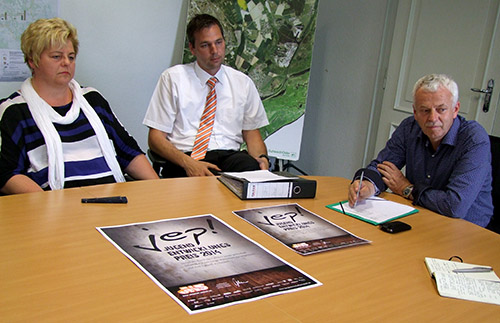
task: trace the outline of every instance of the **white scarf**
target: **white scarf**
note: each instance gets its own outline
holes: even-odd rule
[[[69,84],[69,87],[73,94],[73,102],[71,107],[65,116],[62,116],[53,109],[47,102],[42,99],[34,89],[31,82],[31,77],[23,82],[21,89],[21,93],[27,103],[36,124],[40,130],[46,143],[48,160],[48,181],[52,190],[63,189],[65,180],[64,161],[62,145],[61,139],[53,124],[72,124],[78,117],[81,109],[94,130],[102,152],[105,159],[112,172],[116,182],[124,182],[125,180],[105,129],[98,115],[83,96],[82,88],[73,78]]]

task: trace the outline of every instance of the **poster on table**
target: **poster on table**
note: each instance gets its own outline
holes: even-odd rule
[[[258,244],[245,237],[211,214],[190,217],[97,228],[105,237],[189,313],[192,314],[284,293],[297,291],[322,285],[319,281],[287,263]]]
[[[233,213],[265,232],[298,253],[304,255],[325,251],[370,243],[370,241],[358,237],[338,226],[303,208],[297,204],[282,205],[235,211]]]

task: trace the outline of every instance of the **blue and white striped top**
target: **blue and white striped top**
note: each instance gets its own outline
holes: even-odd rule
[[[48,164],[47,151],[43,136],[33,119],[26,102],[18,91],[9,97],[0,101],[0,134],[1,138],[0,155],[0,187],[4,186],[7,181],[14,175],[21,174],[28,176],[44,189],[51,189],[48,185]],[[62,140],[65,168],[65,188],[116,182],[104,158],[94,131],[82,110],[76,121],[69,125],[55,124],[54,125]],[[138,155],[143,153],[134,138],[130,136],[111,110],[109,104],[99,92],[92,88],[83,88],[84,97],[95,110],[97,114],[102,121],[122,170]],[[71,107],[71,103],[65,106],[53,108],[64,116]]]

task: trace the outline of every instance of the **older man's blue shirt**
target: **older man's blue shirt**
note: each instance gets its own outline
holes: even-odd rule
[[[455,119],[449,131],[435,152],[427,136],[422,131],[415,119],[411,116],[402,121],[384,148],[368,166],[371,171],[365,173],[375,184],[378,190],[385,191],[387,188],[375,166],[384,161],[389,161],[393,163],[400,169],[406,165],[406,177],[414,186],[413,194],[414,204],[422,206],[446,216],[461,218],[484,227],[488,224],[493,214],[492,198],[491,156],[489,136],[481,125],[475,121],[468,121],[459,115]]]

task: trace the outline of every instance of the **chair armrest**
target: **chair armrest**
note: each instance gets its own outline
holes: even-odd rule
[[[159,176],[161,176],[161,169],[167,165],[167,161],[162,157],[158,154],[154,152],[150,149],[147,150],[147,155],[151,162],[152,162],[152,166]]]

